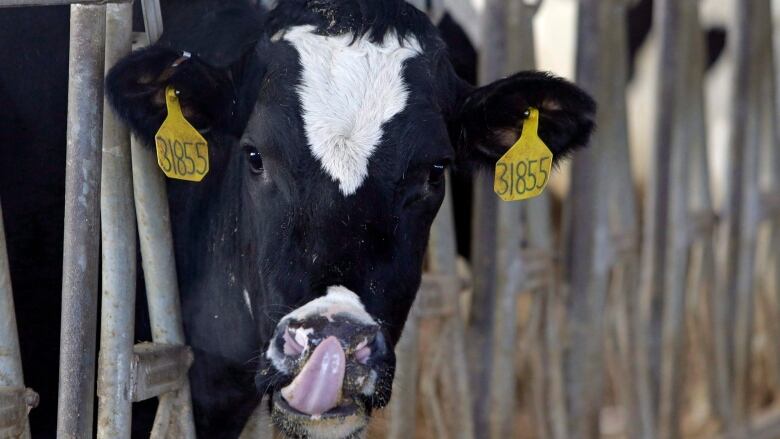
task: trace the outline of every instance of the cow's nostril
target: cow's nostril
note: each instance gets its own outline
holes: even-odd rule
[[[292,329],[288,328],[283,334],[284,346],[283,345],[284,354],[288,356],[297,357],[301,355],[305,347],[299,343],[296,339],[296,335]]]
[[[360,363],[365,365],[367,363],[372,351],[369,345],[369,339],[364,339],[355,349],[354,356],[356,361]]]

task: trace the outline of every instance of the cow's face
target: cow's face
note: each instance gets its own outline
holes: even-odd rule
[[[573,85],[541,73],[523,73],[474,91],[454,75],[443,45],[427,18],[403,2],[323,2],[282,2],[267,23],[267,32],[258,36],[246,22],[251,15],[228,13],[221,27],[237,37],[193,45],[201,47],[191,59],[181,59],[181,53],[159,45],[130,56],[109,74],[108,85],[113,104],[139,134],[149,140],[164,116],[161,92],[172,84],[179,92],[186,117],[212,135],[212,169],[201,185],[228,184],[231,192],[217,191],[236,212],[234,263],[242,267],[241,283],[261,335],[262,362],[257,373],[257,390],[273,393],[273,416],[276,424],[291,436],[346,437],[363,430],[371,410],[388,402],[395,363],[393,351],[418,288],[429,229],[444,196],[444,170],[451,165],[493,164],[518,137],[525,110],[531,105],[541,110],[540,134],[557,156],[585,143],[592,127],[593,102]],[[239,50],[245,40],[253,41],[248,51]]]

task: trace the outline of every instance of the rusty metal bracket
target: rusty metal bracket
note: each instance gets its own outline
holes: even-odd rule
[[[39,402],[39,395],[31,389],[22,387],[0,387],[0,437],[4,438],[9,437],[20,437],[24,432],[26,426],[27,416],[31,409],[35,408]]]
[[[178,390],[183,386],[187,377],[187,373],[193,361],[193,355],[191,349],[187,346],[152,343],[145,343],[135,344],[131,370],[131,396],[133,402],[137,402]]]

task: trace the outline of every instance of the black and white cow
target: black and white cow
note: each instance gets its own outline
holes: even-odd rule
[[[131,54],[111,71],[106,81],[110,102],[140,137],[150,144],[165,115],[163,92],[168,85],[177,89],[186,116],[210,141],[211,171],[201,183],[168,182],[186,334],[196,356],[190,375],[200,437],[235,437],[263,394],[271,394],[275,424],[291,437],[350,437],[362,431],[372,410],[388,403],[394,368],[393,351],[419,284],[428,231],[444,195],[443,171],[449,165],[465,169],[492,165],[518,137],[525,110],[532,105],[541,111],[540,135],[558,157],[588,142],[595,103],[574,85],[540,72],[524,72],[476,90],[456,76],[437,31],[424,15],[401,0],[287,0],[267,14],[237,0],[217,8],[189,9],[166,20],[166,33],[157,45]],[[25,343],[56,319],[57,270],[46,276],[52,317],[39,311],[44,299],[27,300],[43,270],[38,264],[21,267],[19,255],[33,243],[46,251],[55,267],[58,253],[26,217],[44,223],[61,205],[61,179],[64,147],[51,140],[64,138],[64,51],[43,44],[29,51],[0,50],[1,57],[10,61],[0,71],[0,117],[0,152],[15,161],[0,161],[4,174],[0,175],[16,297],[25,355],[39,355],[44,347],[56,360],[56,346]],[[67,34],[66,10],[57,9],[58,27],[41,26],[63,43]],[[24,14],[3,12],[9,34]],[[55,131],[36,129],[35,122],[51,124],[55,113],[60,117]],[[14,190],[23,184],[39,189],[16,196]],[[32,180],[28,169],[50,169]],[[53,386],[37,386],[41,391],[56,392],[56,367]],[[24,100],[45,91],[56,97]],[[43,230],[62,230],[57,221]],[[54,64],[61,75],[40,66]],[[47,111],[42,105],[51,103],[59,111]],[[37,313],[42,323],[29,325]],[[51,408],[51,395],[41,404]],[[26,369],[39,363],[25,360]]]

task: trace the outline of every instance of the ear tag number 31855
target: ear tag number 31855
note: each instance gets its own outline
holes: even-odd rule
[[[155,138],[158,164],[168,178],[200,182],[209,170],[209,159],[207,142],[203,137],[183,116],[178,97],[173,87],[167,87],[165,93],[167,116],[157,132]]]
[[[517,201],[532,198],[542,193],[548,182],[551,170],[553,156],[551,151],[538,136],[539,112],[537,108],[529,108],[529,116],[524,122],[521,136],[518,141],[496,162],[494,182],[494,191],[503,201]]]

